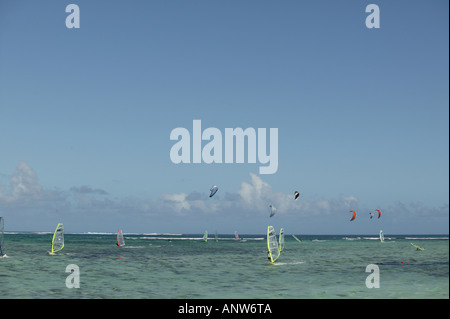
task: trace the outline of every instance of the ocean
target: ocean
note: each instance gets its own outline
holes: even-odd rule
[[[125,234],[126,245],[120,248],[115,245],[116,234],[65,234],[65,248],[52,257],[46,253],[50,249],[52,233],[9,232],[4,235],[6,258],[0,258],[0,299],[24,298],[39,299],[103,298],[112,299],[286,299],[342,299],[449,298],[449,235],[385,235],[385,242],[380,242],[377,235],[295,235],[303,240],[299,243],[287,233],[285,239],[285,249],[275,264],[268,263],[265,235],[239,235],[244,240],[235,241],[233,235],[219,234],[217,243],[211,236],[207,242],[201,240],[202,234]],[[424,251],[418,251],[410,243],[423,247]]]

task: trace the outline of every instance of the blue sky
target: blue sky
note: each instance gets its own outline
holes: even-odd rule
[[[285,228],[287,233],[308,234],[376,234],[382,227],[385,233],[449,233],[449,87],[448,1],[222,1],[56,1],[7,1],[0,2],[0,215],[4,216],[6,230],[52,230],[58,222],[64,222],[67,232],[101,231],[150,232],[201,233],[206,229],[223,233],[264,233],[268,224]],[[225,128],[278,128],[278,172],[270,175],[259,175],[259,164],[173,164],[168,154],[175,142],[168,139],[173,128],[183,127],[191,131],[194,119],[202,120],[202,128],[214,127],[224,132]],[[380,8],[380,29],[367,29],[365,6],[375,2]],[[76,3],[80,9],[80,29],[66,29],[66,5]],[[369,220],[369,211],[383,210],[382,220]],[[214,198],[209,198],[209,189],[214,183],[220,187]],[[278,208],[276,216],[269,218],[268,207],[272,203]],[[350,210],[358,211],[358,218],[350,223]],[[302,192],[299,201],[292,200],[294,190]]]

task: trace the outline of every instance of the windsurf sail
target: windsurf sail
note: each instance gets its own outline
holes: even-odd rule
[[[215,196],[214,195],[218,191],[218,187],[215,185],[213,185],[210,190],[210,194],[209,197]]]
[[[239,240],[239,236],[237,231],[235,231],[235,240]]]
[[[353,221],[356,217],[356,212],[354,211],[349,211],[353,213],[353,215],[350,221]]]
[[[268,257],[272,263],[276,261],[280,255],[280,252],[278,244],[275,230],[272,226],[268,226],[267,233],[267,241],[268,253]]]
[[[295,238],[293,239],[296,239],[300,244],[302,241],[294,235],[291,235]]]
[[[64,245],[64,231],[63,224],[59,222],[55,230],[52,240],[51,253],[54,253],[63,249]]]
[[[382,230],[380,230],[379,235],[380,241],[383,242],[384,242],[384,235]]]
[[[279,240],[279,247],[280,253],[284,251],[285,246],[284,235],[284,229],[282,228],[280,229]]]
[[[421,251],[425,250],[425,249],[416,245],[412,243],[410,243],[411,245],[415,247],[417,251]]]
[[[270,212],[270,216],[268,217],[271,217],[275,215],[276,211],[275,205],[274,207],[271,203],[269,206]]]
[[[123,237],[123,232],[120,228],[117,233],[117,245],[118,247],[122,247],[125,246],[124,235]]]
[[[297,191],[295,191],[294,194],[294,198],[296,201],[299,197],[300,193]]]
[[[206,230],[205,232],[202,239],[203,239],[203,241],[207,242],[208,238],[208,233]]]
[[[216,230],[215,233],[215,241],[218,242],[218,235]]]
[[[4,250],[4,218],[2,217],[0,217],[0,257],[5,255]]]

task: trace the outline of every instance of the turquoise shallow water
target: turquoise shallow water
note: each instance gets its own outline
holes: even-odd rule
[[[383,244],[374,236],[300,236],[304,242],[299,243],[286,234],[286,248],[274,266],[267,262],[265,235],[240,235],[247,241],[234,241],[232,235],[218,235],[222,240],[205,242],[198,240],[202,235],[125,235],[126,246],[122,248],[115,247],[115,234],[65,234],[65,247],[58,255],[49,256],[45,253],[50,249],[51,234],[25,233],[6,233],[5,238],[5,248],[8,258],[0,259],[0,298],[179,298],[183,299],[198,298],[246,298],[433,298],[449,298],[449,236],[386,235],[386,240]],[[66,278],[71,274],[65,271],[70,263],[79,266],[80,288],[66,288]],[[365,270],[368,264],[378,265],[380,288],[366,288],[366,277],[372,274]],[[416,251],[411,242],[425,248],[425,251]]]

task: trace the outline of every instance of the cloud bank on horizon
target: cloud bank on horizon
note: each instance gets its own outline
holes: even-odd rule
[[[273,190],[270,184],[257,175],[249,172],[250,179],[242,182],[239,189],[231,190],[220,189],[213,198],[209,198],[209,185],[205,185],[205,190],[187,190],[181,193],[161,193],[154,198],[130,197],[119,197],[110,195],[108,191],[88,185],[74,186],[68,189],[47,188],[40,184],[37,173],[25,162],[20,162],[11,176],[3,174],[0,180],[0,205],[1,215],[6,217],[8,230],[38,231],[51,229],[56,222],[67,221],[66,230],[76,232],[99,231],[114,231],[115,227],[126,225],[128,232],[166,232],[199,233],[206,227],[220,228],[223,233],[231,233],[245,220],[244,226],[240,228],[240,233],[262,233],[265,225],[270,223],[281,224],[292,233],[363,233],[371,230],[368,226],[368,213],[378,207],[367,207],[352,195],[342,195],[337,198],[317,198],[302,196],[295,202],[294,191],[287,193]],[[423,232],[448,233],[449,204],[444,202],[440,207],[428,207],[420,202],[403,203],[397,202],[381,208],[384,213],[382,219],[388,220],[383,226],[397,233],[421,232],[420,229],[408,227],[409,221],[425,220],[430,226],[423,225]],[[349,210],[357,210],[361,228],[348,228]],[[277,208],[277,213],[273,218],[269,218],[269,207],[270,203]]]

